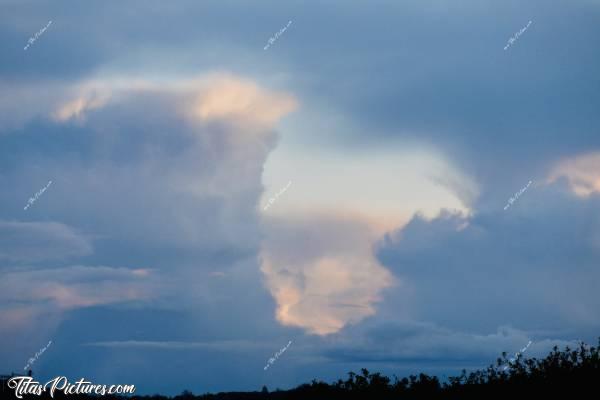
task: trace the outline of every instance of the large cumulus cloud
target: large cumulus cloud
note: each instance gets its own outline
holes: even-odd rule
[[[384,291],[376,313],[357,325],[349,325],[324,341],[321,354],[331,364],[377,369],[392,373],[410,374],[421,371],[438,374],[458,373],[463,368],[482,368],[494,362],[503,351],[512,355],[532,340],[527,356],[542,356],[554,346],[573,345],[580,340],[595,343],[600,323],[596,310],[600,307],[600,297],[596,289],[600,283],[598,264],[600,257],[600,197],[595,191],[582,193],[568,177],[584,177],[580,184],[588,184],[595,175],[592,156],[581,155],[571,158],[579,161],[565,169],[565,162],[557,160],[544,177],[528,188],[510,208],[486,206],[483,210],[473,209],[471,214],[446,211],[433,218],[418,214],[405,226],[380,238],[375,250],[378,263],[390,270],[401,285]]]
[[[3,369],[30,354],[37,342],[51,338],[59,349],[64,337],[72,337],[63,325],[73,320],[93,328],[94,335],[88,341],[128,339],[111,334],[118,312],[163,310],[165,320],[175,320],[179,314],[196,321],[189,332],[201,336],[207,341],[277,334],[272,301],[261,284],[256,256],[261,238],[257,212],[262,189],[261,176],[264,160],[277,139],[275,124],[298,105],[290,94],[272,91],[247,78],[221,72],[171,80],[119,77],[90,79],[61,87],[44,106],[15,118],[22,128],[3,131],[1,182],[15,189],[0,196],[3,240],[0,246],[0,267],[4,272],[0,293],[3,339],[29,338],[26,345],[2,349]],[[27,198],[45,179],[51,179],[53,184],[28,211],[22,210]],[[85,359],[73,363],[59,352],[52,357],[52,366],[66,368],[65,373],[84,367]],[[145,338],[169,341],[178,338],[165,325],[145,333]],[[143,321],[134,316],[123,332],[133,336]],[[113,310],[101,324],[94,316],[103,309]],[[257,309],[265,311],[254,319],[245,318]],[[101,357],[111,358],[108,348]],[[76,347],[78,339],[67,344]],[[91,373],[101,374],[100,367]]]
[[[390,296],[387,304],[410,301],[412,318],[435,322],[447,327],[485,333],[505,325],[532,332],[541,331],[564,335],[591,334],[600,327],[600,319],[595,311],[600,305],[600,298],[596,289],[600,281],[600,271],[597,267],[600,254],[598,239],[600,232],[599,198],[597,194],[582,199],[571,191],[564,180],[553,184],[535,183],[507,210],[500,208],[494,211],[478,212],[468,217],[459,214],[445,213],[430,221],[417,216],[404,228],[388,235],[380,242],[379,259],[411,288],[410,295]]]

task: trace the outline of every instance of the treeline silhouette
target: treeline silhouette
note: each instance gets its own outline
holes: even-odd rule
[[[548,398],[561,398],[566,400],[582,398],[598,398],[597,387],[600,382],[600,337],[598,347],[592,347],[580,343],[578,348],[570,349],[568,345],[563,352],[556,347],[543,359],[530,358],[524,359],[518,358],[510,363],[505,352],[494,364],[485,369],[467,373],[464,369],[460,376],[450,377],[447,382],[441,383],[437,377],[424,374],[414,375],[401,379],[388,377],[362,369],[360,374],[350,372],[347,380],[340,380],[330,384],[320,381],[314,380],[309,384],[303,384],[293,389],[270,392],[265,386],[260,392],[224,392],[216,394],[195,395],[188,391],[173,397],[159,395],[127,397],[131,399],[153,400],[299,400],[376,399],[484,399],[517,398],[541,399]],[[99,398],[85,395],[65,395],[61,392],[55,394],[55,399],[84,399]],[[28,399],[50,398],[47,392],[41,396],[23,396]],[[119,396],[101,396],[105,399],[123,399]],[[503,368],[510,364],[508,370]]]

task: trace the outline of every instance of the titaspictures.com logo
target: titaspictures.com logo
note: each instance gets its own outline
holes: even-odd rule
[[[52,399],[56,391],[62,391],[65,395],[76,394],[94,394],[98,395],[115,394],[133,394],[135,391],[135,385],[96,385],[82,378],[74,383],[69,383],[67,378],[63,376],[56,377],[43,385],[36,381],[30,376],[18,376],[8,379],[7,384],[10,389],[15,389],[15,396],[20,399],[25,395],[29,394],[36,395],[41,395],[48,390]]]

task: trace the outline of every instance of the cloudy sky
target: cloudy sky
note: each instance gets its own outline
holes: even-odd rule
[[[331,381],[362,367],[400,376],[421,372],[446,375],[491,364],[503,351],[514,353],[531,341],[531,357],[579,340],[595,343],[600,333],[600,58],[600,0],[515,1],[462,0],[326,1],[133,0],[83,1],[0,0],[0,374],[21,373],[28,360],[51,341],[50,347],[31,365],[35,376],[44,381],[60,375],[107,384],[135,384],[140,394],[246,390],[289,388],[316,378]],[[293,341],[273,363],[268,360]]]

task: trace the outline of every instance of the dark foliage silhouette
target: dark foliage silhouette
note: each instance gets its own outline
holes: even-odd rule
[[[388,377],[362,369],[360,374],[350,372],[347,380],[339,380],[331,384],[314,380],[309,384],[304,384],[290,390],[269,392],[265,386],[260,392],[233,392],[213,394],[195,395],[188,391],[174,397],[158,396],[134,396],[129,398],[144,400],[267,400],[283,399],[297,400],[376,399],[472,399],[529,398],[533,399],[554,398],[572,399],[585,397],[596,398],[595,389],[600,380],[600,339],[597,347],[591,347],[581,343],[577,349],[566,348],[562,352],[556,347],[543,359],[530,358],[526,359],[517,358],[509,362],[506,353],[488,368],[468,373],[464,369],[460,376],[450,377],[447,382],[441,383],[437,377],[424,374],[414,375],[401,379],[394,377],[393,381]],[[64,396],[62,392],[55,395],[55,399],[92,399],[87,396]],[[2,394],[3,398],[14,398],[14,392],[5,388]],[[41,396],[23,396],[27,399],[45,399],[51,397],[46,393]],[[116,396],[101,396],[105,399],[124,398]],[[505,365],[510,365],[509,369],[503,370]]]

